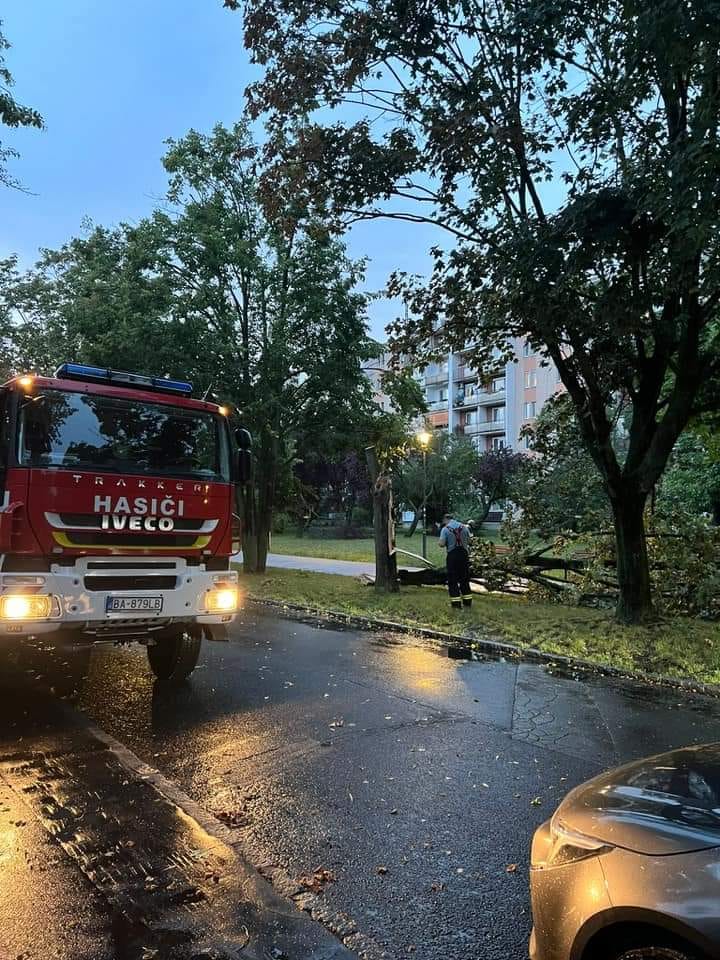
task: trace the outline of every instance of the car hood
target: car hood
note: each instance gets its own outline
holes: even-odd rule
[[[583,784],[569,794],[555,813],[557,824],[605,843],[651,856],[684,853],[720,846],[720,743],[716,743],[673,751],[624,765]]]

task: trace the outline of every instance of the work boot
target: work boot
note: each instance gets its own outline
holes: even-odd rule
[[[462,606],[465,608],[471,608],[472,604],[472,597],[470,596],[464,596],[462,599]]]

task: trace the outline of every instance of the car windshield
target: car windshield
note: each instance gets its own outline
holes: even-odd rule
[[[18,462],[26,466],[97,470],[123,473],[177,476],[224,481],[229,480],[229,456],[227,440],[218,415],[165,404],[91,394],[45,389],[39,396],[26,400],[20,410]]]

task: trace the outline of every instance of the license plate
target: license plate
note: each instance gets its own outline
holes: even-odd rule
[[[106,613],[126,613],[157,612],[162,611],[163,605],[163,600],[162,596],[128,596],[124,597],[108,597],[106,600]]]

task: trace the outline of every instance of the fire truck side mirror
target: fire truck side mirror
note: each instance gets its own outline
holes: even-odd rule
[[[248,450],[252,449],[252,437],[249,431],[245,428],[240,427],[235,430],[235,437],[238,448]]]
[[[238,428],[235,432],[235,438],[238,448],[235,459],[235,478],[237,483],[245,484],[250,481],[252,473],[252,459],[251,455],[252,441],[251,435],[247,429],[243,428]]]

